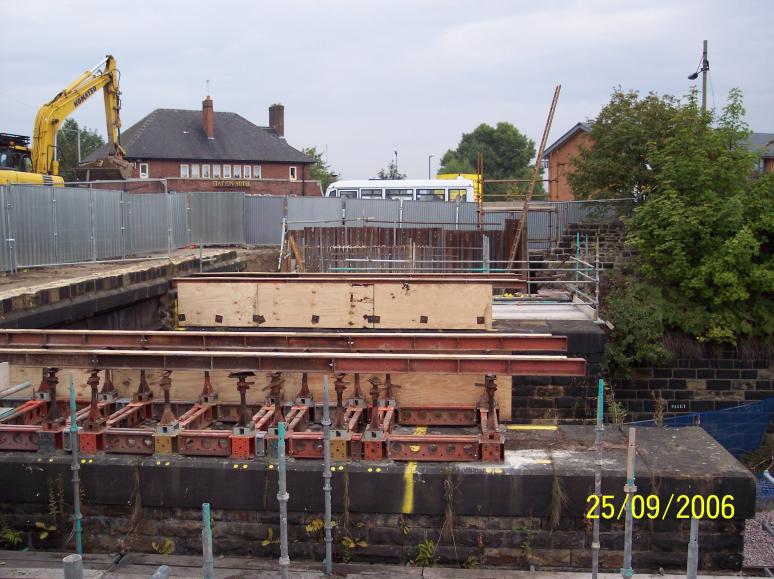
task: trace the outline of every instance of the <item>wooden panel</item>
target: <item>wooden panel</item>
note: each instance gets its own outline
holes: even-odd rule
[[[490,330],[492,326],[492,286],[477,284],[423,284],[397,283],[375,285],[374,293],[375,311],[380,323],[375,324],[374,328],[431,329],[471,329]],[[479,318],[483,318],[483,323],[479,323]]]
[[[393,383],[402,386],[394,391],[399,404],[410,405],[449,404],[476,404],[485,391],[474,384],[483,382],[483,375],[457,375],[395,374],[391,376]],[[191,371],[173,371],[172,376],[172,400],[196,401],[203,387],[203,373]],[[236,387],[236,380],[228,377],[228,371],[212,371],[211,376],[212,385],[222,402],[238,402],[240,397]],[[139,385],[139,370],[113,370],[113,382],[121,397],[130,397]],[[496,399],[499,406],[501,419],[509,420],[511,416],[511,377],[499,377]],[[11,382],[15,384],[30,379],[37,390],[41,378],[41,369],[12,366],[10,370]],[[256,382],[247,392],[248,404],[257,404],[265,401],[266,393],[263,389],[269,382],[267,374],[258,374],[250,380]],[[89,398],[90,390],[86,384],[89,373],[84,370],[72,370],[77,398]],[[293,399],[300,389],[301,375],[297,373],[286,373],[283,397]],[[310,374],[308,382],[314,399],[322,403],[322,375]],[[159,384],[161,371],[147,371],[146,377],[155,397],[161,401],[163,397]],[[58,398],[67,398],[69,370],[62,370],[59,374]],[[349,375],[344,379],[349,383],[344,393],[345,400],[353,393],[353,376]],[[370,384],[366,381],[371,375],[361,375],[361,388],[367,397]],[[335,406],[335,393],[333,387],[333,377],[329,377],[330,405]],[[100,388],[104,376],[101,372]],[[31,389],[22,393],[29,394]]]
[[[190,281],[178,284],[179,312],[185,316],[180,326],[290,328],[332,328],[441,329],[492,330],[492,284],[457,282],[431,283],[394,282],[362,283],[294,280],[292,284],[258,280],[236,282],[207,280],[198,283]],[[368,318],[373,314],[380,322],[371,324]],[[261,322],[253,321],[256,314]]]
[[[184,319],[179,322],[180,326],[235,327],[254,327],[258,325],[254,318],[257,302],[257,288],[254,284],[232,283],[225,282],[208,286],[204,284],[179,284],[178,289],[178,313],[183,315]]]
[[[373,313],[373,286],[366,284],[352,284],[311,282],[298,284],[258,283],[258,313],[265,319],[260,327],[279,328],[373,328],[369,318]]]

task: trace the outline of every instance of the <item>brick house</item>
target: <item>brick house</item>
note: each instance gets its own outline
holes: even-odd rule
[[[156,109],[122,133],[121,144],[127,150],[126,159],[134,164],[133,172],[124,189],[133,192],[157,192],[162,190],[159,182],[152,179],[167,179],[167,190],[181,192],[204,191],[241,191],[253,194],[316,196],[322,195],[319,182],[310,180],[310,171],[314,160],[286,142],[284,134],[284,107],[280,103],[269,107],[269,127],[257,126],[238,114],[229,112],[215,112],[212,98],[208,96],[203,102],[202,110]],[[78,176],[83,180],[99,180],[98,173],[81,170]],[[100,148],[85,159],[86,164],[105,155],[107,151]]]
[[[762,133],[752,132],[749,136],[747,146],[752,150],[760,153],[761,155],[758,166],[759,173],[774,173],[774,133]]]
[[[544,151],[543,159],[548,165],[548,201],[567,201],[575,199],[572,190],[567,180],[567,175],[572,172],[571,159],[579,154],[581,146],[590,146],[591,141],[589,125],[579,122]]]

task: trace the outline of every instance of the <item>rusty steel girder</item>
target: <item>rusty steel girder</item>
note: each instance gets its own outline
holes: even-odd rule
[[[356,352],[374,351],[415,352],[445,351],[450,352],[567,352],[567,337],[547,334],[476,332],[467,333],[461,332],[330,332],[227,332],[169,331],[145,332],[140,331],[62,330],[0,330],[0,348],[89,349],[156,350],[243,351],[310,350]],[[106,384],[113,385],[106,375]]]
[[[192,456],[220,456],[227,457],[231,455],[231,443],[230,439],[231,433],[228,431],[204,430],[183,430],[178,436],[178,451],[181,455]]]
[[[146,429],[124,428],[118,428],[112,427],[105,430],[103,434],[103,445],[106,453],[137,454],[152,455],[155,451],[154,436],[154,431]]]
[[[410,461],[479,461],[479,447],[480,441],[478,435],[436,435],[430,434],[422,435],[412,434],[402,435],[390,434],[387,439],[387,457],[393,460]]]
[[[38,450],[39,444],[39,434],[42,429],[40,425],[14,425],[4,424],[0,426],[0,450],[5,451],[27,451],[34,452]]]
[[[424,354],[403,354],[331,352],[258,352],[127,350],[30,349],[0,348],[0,360],[23,366],[43,366],[55,364],[64,368],[81,368],[93,365],[105,368],[178,370],[229,370],[281,372],[288,371],[326,373],[423,373],[446,374],[495,374],[505,376],[585,376],[585,359],[562,356],[532,355],[499,355],[442,353]]]
[[[397,406],[397,424],[408,426],[475,426],[478,422],[475,407],[468,405],[430,405],[426,406]]]

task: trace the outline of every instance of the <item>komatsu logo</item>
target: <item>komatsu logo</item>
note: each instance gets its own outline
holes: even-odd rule
[[[77,107],[84,102],[97,91],[97,87],[92,87],[78,97],[74,102],[74,107]]]

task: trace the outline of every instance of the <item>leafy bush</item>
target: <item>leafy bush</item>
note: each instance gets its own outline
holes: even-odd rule
[[[669,355],[662,342],[664,327],[660,296],[657,288],[636,281],[631,277],[613,273],[609,278],[602,308],[602,317],[613,324],[605,354],[605,364],[607,372],[612,378],[626,378],[630,376],[632,367],[645,364],[656,365],[668,359]]]

